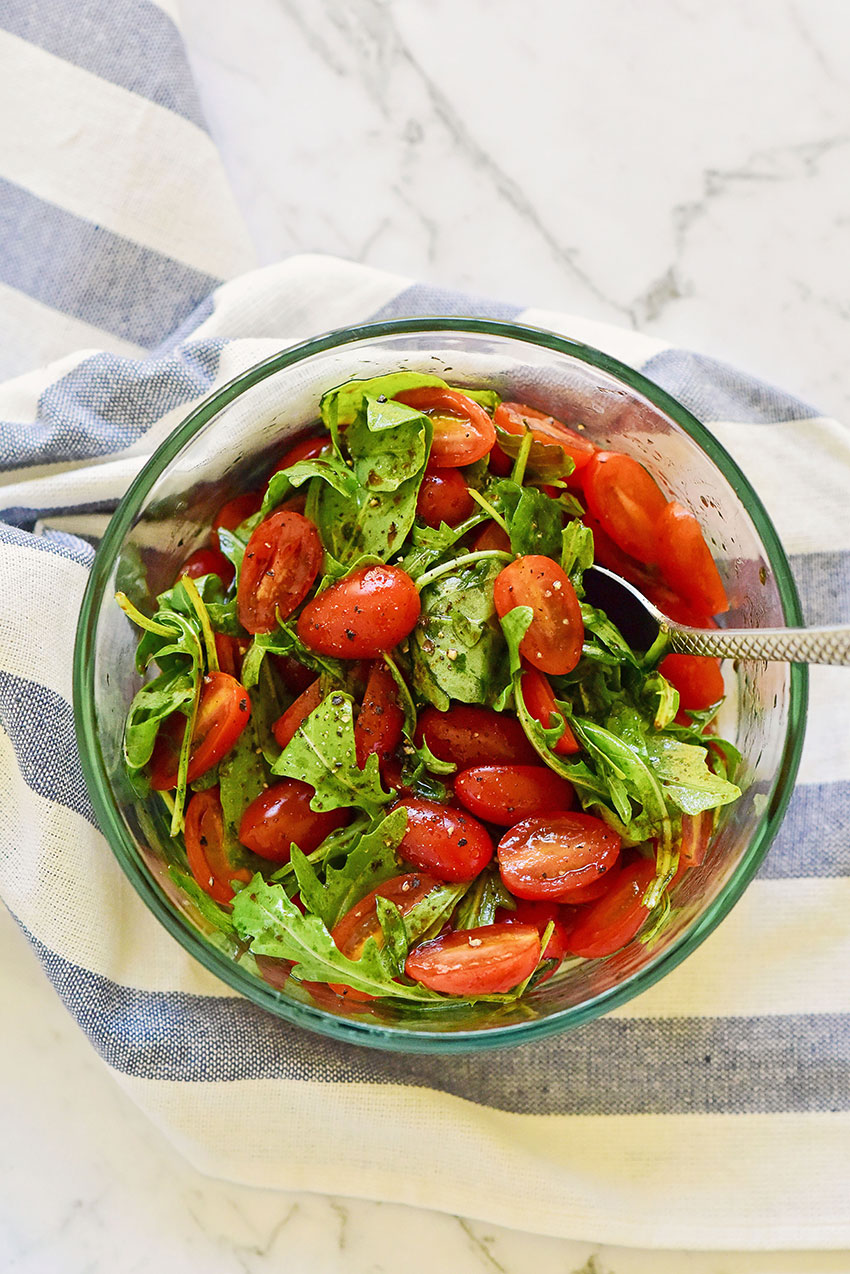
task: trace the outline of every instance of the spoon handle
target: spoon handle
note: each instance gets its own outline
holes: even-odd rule
[[[719,657],[737,657],[756,660],[800,662],[819,664],[850,665],[850,625],[842,625],[793,629],[729,629],[705,630],[676,625],[668,621],[661,624],[661,630],[669,634],[672,648],[676,652]]]

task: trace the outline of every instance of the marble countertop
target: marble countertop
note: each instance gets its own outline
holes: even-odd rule
[[[207,115],[263,262],[298,251],[326,251],[452,287],[632,326],[737,363],[841,417],[850,415],[850,381],[845,372],[850,324],[850,254],[847,250],[850,75],[844,53],[850,33],[850,8],[843,1],[645,0],[641,6],[568,0],[310,0],[179,0],[180,13]],[[65,1012],[10,918],[0,915],[0,1006],[7,1045],[1,1052],[5,1155],[0,1155],[0,1270],[25,1274],[286,1271],[323,1274],[432,1271],[593,1274],[848,1274],[850,1253],[647,1253],[535,1236],[410,1208],[338,1198],[257,1191],[205,1178],[184,1162],[123,1094]]]

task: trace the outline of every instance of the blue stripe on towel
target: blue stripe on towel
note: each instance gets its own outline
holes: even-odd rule
[[[663,351],[649,359],[641,368],[642,373],[665,389],[702,422],[721,421],[771,423],[816,417],[821,414],[814,408],[772,386],[753,377],[743,376],[740,371],[721,362],[690,351],[675,348]]]
[[[420,315],[427,316],[464,316],[487,317],[498,320],[511,321],[522,311],[524,307],[477,297],[471,297],[449,290],[426,284],[417,283],[408,287],[364,321],[375,322]]]
[[[11,740],[22,777],[29,788],[40,796],[73,810],[93,825],[97,826],[81,769],[76,744],[72,708],[62,697],[38,683],[0,671],[0,724]]]

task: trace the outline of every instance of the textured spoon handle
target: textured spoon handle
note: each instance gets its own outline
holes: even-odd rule
[[[734,629],[703,630],[664,623],[660,627],[670,635],[672,649],[678,652],[709,656],[734,657],[757,660],[800,662],[820,664],[850,665],[850,626],[844,625],[798,629]]]

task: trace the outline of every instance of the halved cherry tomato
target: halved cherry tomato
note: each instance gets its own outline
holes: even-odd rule
[[[217,657],[220,670],[240,681],[242,660],[250,643],[248,639],[238,638],[217,632],[215,632],[214,637]]]
[[[220,527],[233,531],[246,519],[259,511],[263,498],[262,492],[252,491],[242,494],[225,503],[219,510],[212,524],[211,533],[211,541],[215,547],[219,547],[218,536],[217,532]]]
[[[576,470],[582,469],[590,460],[596,449],[588,438],[570,428],[552,416],[523,404],[511,402],[501,402],[495,410],[494,421],[497,426],[513,435],[522,435],[528,427],[534,439],[542,443],[559,445],[573,461]]]
[[[323,654],[352,659],[369,659],[391,650],[411,632],[419,616],[421,606],[418,592],[411,578],[399,567],[378,565],[363,567],[334,584],[309,602],[299,616],[297,628],[300,639],[311,649]]]
[[[339,920],[330,933],[338,949],[351,960],[358,960],[369,937],[375,939],[378,945],[383,945],[383,936],[377,913],[376,900],[379,896],[395,904],[403,916],[409,913],[416,904],[442,883],[435,876],[420,872],[412,872],[389,879],[367,894]]]
[[[714,821],[714,811],[708,810],[694,815],[683,814],[681,837],[679,849],[679,869],[682,870],[701,865],[703,861],[711,839]]]
[[[593,882],[612,867],[618,857],[621,841],[619,835],[600,819],[583,813],[565,812],[529,818],[519,823],[502,837],[497,850],[500,873],[504,884],[517,897],[531,899],[560,899],[570,891]]]
[[[304,854],[310,854],[334,830],[347,824],[352,811],[345,809],[316,812],[309,806],[315,791],[311,785],[291,778],[285,778],[265,790],[248,805],[242,817],[239,830],[239,840],[256,854],[273,862],[284,863],[289,861],[291,844],[295,843]]]
[[[679,622],[696,628],[718,628],[718,623],[704,612],[697,611],[681,597],[665,584],[660,581],[654,581],[642,590],[647,598],[666,616]]]
[[[456,468],[474,463],[489,453],[495,441],[495,429],[491,418],[482,406],[461,392],[436,386],[425,386],[399,393],[395,397],[397,401],[421,411],[432,414],[433,438],[430,455],[430,463],[436,466]]]
[[[177,576],[187,575],[191,578],[196,579],[208,574],[216,574],[221,580],[226,588],[233,580],[235,572],[232,564],[219,549],[212,547],[204,547],[193,553],[182,565]]]
[[[564,721],[566,729],[552,749],[557,755],[568,755],[577,753],[580,749],[571,727],[560,711],[556,707],[554,693],[546,677],[534,668],[527,668],[521,674],[521,686],[523,701],[531,716],[547,729]]]
[[[474,504],[468,486],[458,469],[428,466],[420,486],[416,507],[418,516],[431,527],[437,528],[444,522],[451,526],[456,526],[473,512]]]
[[[472,551],[476,552],[494,550],[510,552],[511,548],[510,538],[503,528],[494,521],[488,520],[472,542]]]
[[[194,794],[186,809],[184,836],[188,862],[195,880],[218,903],[229,903],[235,895],[230,881],[236,879],[247,883],[252,878],[248,869],[232,867],[223,848],[223,816],[218,787],[214,787]]]
[[[486,764],[535,764],[539,759],[517,719],[477,705],[454,704],[444,713],[433,707],[427,708],[419,717],[414,741],[421,747],[423,740],[437,759],[453,763],[460,769]]]
[[[389,787],[402,796],[415,796],[415,789],[403,781],[403,767],[398,755],[391,755],[385,759],[381,767],[382,782],[385,788]]]
[[[252,634],[271,632],[277,625],[277,612],[285,619],[294,611],[310,590],[322,564],[324,550],[315,525],[300,513],[284,510],[273,514],[258,525],[247,543],[237,591],[237,610],[239,621]]]
[[[454,783],[454,790],[458,800],[478,818],[503,826],[510,827],[531,816],[570,809],[574,803],[574,790],[569,782],[545,766],[498,765],[473,767],[458,774]]]
[[[203,679],[194,731],[191,742],[186,783],[192,783],[225,756],[236,741],[250,718],[251,705],[247,690],[233,677],[221,671],[208,673]],[[179,710],[166,718],[159,728],[150,764],[150,779],[153,790],[168,790],[177,786],[180,753],[188,718]]]
[[[324,433],[317,436],[305,438],[296,443],[286,451],[271,471],[269,477],[278,472],[284,470],[301,461],[318,457],[330,449],[331,445],[330,434]]]
[[[496,440],[489,454],[488,462],[491,472],[498,476],[509,476],[513,469],[514,461],[503,449]]]
[[[320,679],[316,678],[312,683],[284,712],[273,725],[272,729],[275,739],[281,748],[285,748],[291,740],[302,723],[319,705],[322,699],[320,684]]]
[[[272,655],[268,656],[272,661],[275,668],[289,691],[297,696],[303,693],[313,682],[316,676],[315,670],[309,668],[291,656]]]
[[[538,670],[551,674],[569,673],[579,661],[584,637],[584,630],[580,606],[572,583],[561,567],[550,558],[540,555],[526,555],[509,564],[499,573],[494,583],[494,605],[501,618],[518,606],[530,606],[534,612],[531,623],[519,646],[520,654]]]
[[[466,931],[455,930],[415,948],[406,959],[405,972],[408,977],[433,990],[461,996],[507,992],[530,976],[540,961],[540,937],[534,925],[518,923],[498,923]]]
[[[383,660],[376,660],[372,667],[354,730],[357,765],[363,769],[370,754],[375,753],[382,760],[391,754],[401,741],[404,719],[404,714],[399,701],[398,687],[392,674]]]
[[[674,652],[665,656],[659,665],[659,671],[679,692],[681,708],[691,711],[698,711],[709,707],[723,697],[725,690],[719,659],[705,656],[688,655]]]
[[[633,457],[618,452],[597,451],[590,460],[583,475],[583,489],[590,511],[618,547],[645,565],[657,561],[657,523],[667,501],[665,496],[647,470]]]
[[[402,799],[397,805],[406,809],[408,817],[407,827],[398,851],[401,857],[419,869],[430,872],[444,882],[471,881],[493,857],[494,847],[488,832],[480,823],[464,810],[422,798]]]
[[[570,953],[590,959],[602,957],[618,951],[635,937],[646,919],[648,911],[641,899],[655,875],[655,863],[645,859],[639,859],[630,865],[616,872],[604,897],[586,907],[571,928],[568,941]]]
[[[495,917],[496,922],[533,924],[537,929],[542,941],[543,934],[550,923],[554,926],[542,958],[546,960],[562,960],[568,949],[569,928],[565,917],[572,915],[557,903],[548,901],[517,899],[515,910],[511,911],[505,908],[498,908]]]
[[[592,531],[594,539],[594,562],[618,574],[630,582],[648,597],[650,587],[659,586],[660,582],[657,572],[653,568],[649,568],[625,552],[615,543],[592,513],[586,512],[583,519],[585,525]]]
[[[675,501],[670,501],[661,512],[656,526],[658,562],[668,584],[682,596],[694,609],[703,614],[714,615],[728,611],[728,601],[722,581],[697,519],[691,512]]]
[[[610,869],[591,883],[565,891],[558,900],[565,906],[577,906],[598,900],[607,893],[615,874],[614,869],[619,861],[615,859]]]

